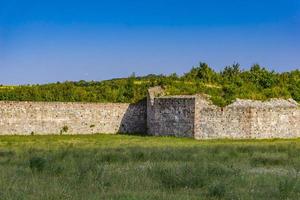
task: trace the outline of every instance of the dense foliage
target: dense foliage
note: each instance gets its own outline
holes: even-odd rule
[[[221,106],[227,105],[236,98],[264,100],[271,98],[292,98],[299,102],[300,100],[300,71],[296,70],[289,72],[278,73],[274,71],[270,71],[256,64],[252,66],[249,70],[242,70],[238,64],[234,64],[226,67],[220,72],[215,71],[205,63],[200,63],[198,67],[193,67],[189,72],[181,76],[175,74],[167,75],[149,75],[142,77],[136,77],[133,75],[128,78],[116,79],[98,82],[94,81],[87,82],[87,81],[56,83],[40,85],[4,86],[0,87],[0,100],[33,101],[72,101],[95,102],[137,102],[145,98],[149,87],[159,85],[163,86],[169,95],[180,94],[188,94],[205,93],[210,95],[214,103]]]

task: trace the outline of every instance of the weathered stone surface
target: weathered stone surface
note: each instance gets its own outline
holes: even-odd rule
[[[27,135],[32,133],[37,134],[58,134],[67,129],[67,131],[62,134],[86,134],[99,133],[136,132],[146,132],[146,103],[132,104],[117,104],[109,103],[105,104],[99,103],[70,103],[48,102],[10,102],[0,101],[0,134],[22,134]]]
[[[152,135],[156,135],[169,136],[167,135],[186,137],[193,137],[194,123],[193,124],[194,116],[194,112],[195,98],[187,97],[182,97],[176,98],[172,97],[168,98],[167,96],[162,98],[154,98],[154,102],[151,109],[151,113],[148,113],[148,117],[151,116],[151,120],[148,120],[148,133]]]
[[[223,108],[213,105],[210,101],[207,95],[196,95],[192,96],[164,96],[152,98],[151,109],[148,108],[148,133],[154,135],[171,135],[187,137],[193,137],[197,139],[205,139],[228,138],[240,139],[261,138],[291,138],[300,137],[300,111],[298,103],[291,99],[287,100],[279,99],[272,99],[266,102],[249,100],[237,100],[233,103]]]
[[[237,100],[231,104],[223,108],[213,105],[210,101],[208,95],[180,96],[164,96],[164,91],[161,87],[150,88],[148,95],[148,101],[137,104],[92,103],[68,103],[46,102],[10,102],[0,101],[0,135],[11,134],[9,135],[18,134],[27,135],[32,133],[37,134],[73,134],[114,133],[120,132],[127,133],[141,132],[140,133],[148,132],[151,135],[160,135],[164,136],[169,135],[181,137],[192,137],[199,139],[232,138],[237,139],[260,138],[291,138],[300,137],[300,111],[298,103],[293,100],[274,99],[265,102],[249,100]]]
[[[257,138],[289,138],[300,137],[300,110],[298,105],[295,101],[291,100],[274,99],[265,102],[246,100],[239,100],[223,108],[212,105],[205,100],[198,99],[196,105],[194,137],[198,139],[230,138],[240,139]]]

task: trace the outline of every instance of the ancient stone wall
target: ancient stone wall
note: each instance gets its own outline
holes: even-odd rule
[[[157,97],[164,95],[164,91],[161,87],[157,86],[159,87],[153,87],[148,89],[147,102],[147,133],[150,135],[155,135],[155,128],[152,124],[152,121],[153,123],[155,119],[154,110],[154,99]]]
[[[265,102],[246,100],[239,100],[223,108],[218,107],[213,105],[208,101],[202,98],[196,98],[195,115],[195,122],[194,137],[198,139],[232,138],[238,139],[261,138],[291,138],[300,137],[300,110],[298,104],[292,100],[272,100]]]
[[[148,108],[148,133],[152,135],[172,136],[187,137],[193,137],[194,124],[195,98],[191,98],[190,96],[182,97],[162,97],[154,98],[150,108]]]
[[[138,132],[142,133],[146,132],[146,103],[132,104],[94,103],[70,103],[48,102],[8,102],[0,101],[0,135],[9,134],[20,134],[24,135],[33,134],[57,134],[61,133],[66,134],[81,134],[129,132],[132,133]]]
[[[300,137],[300,109],[298,103],[292,100],[286,100],[274,99],[266,102],[246,100],[238,100],[231,104],[223,108],[214,105],[210,102],[209,97],[203,95],[187,96],[165,96],[163,89],[159,87],[149,89],[148,101],[137,104],[99,103],[70,103],[48,102],[10,102],[0,101],[0,135],[11,134],[20,134],[24,135],[35,134],[82,134],[105,133],[147,133],[153,135],[188,137],[192,137],[199,139],[232,138],[236,139],[259,138],[291,138]]]
[[[193,137],[197,139],[206,139],[229,138],[237,139],[272,138],[291,138],[300,137],[300,109],[298,103],[291,99],[287,100],[279,99],[274,99],[265,102],[248,100],[237,100],[233,103],[223,108],[213,105],[208,96],[203,95],[185,96],[162,96],[161,88],[154,88],[149,92],[148,103],[148,133],[152,135],[169,135],[185,137]]]

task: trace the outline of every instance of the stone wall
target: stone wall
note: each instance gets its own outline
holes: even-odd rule
[[[297,103],[292,100],[283,100],[275,99],[265,102],[246,100],[239,100],[223,108],[212,105],[210,102],[200,98],[196,98],[195,121],[194,137],[197,139],[210,139],[223,138],[246,139],[253,139],[257,138],[261,139],[266,138],[291,138],[300,137],[300,110]]]
[[[147,134],[152,135],[156,135],[156,130],[154,120],[155,122],[155,113],[154,108],[155,108],[154,104],[155,98],[159,97],[164,95],[164,91],[161,87],[157,86],[158,87],[153,87],[148,89],[147,104]]]
[[[146,103],[144,102],[137,104],[90,103],[71,103],[49,102],[10,102],[0,101],[0,135],[11,134],[20,134],[25,135],[32,134],[58,134],[62,132],[65,134],[82,134],[105,133],[129,132],[132,133],[138,132],[142,133],[146,132]]]
[[[182,96],[180,97],[164,97],[154,98],[153,103],[148,111],[148,134],[153,135],[170,136],[189,137],[193,137],[194,123],[194,111],[195,99],[188,96],[184,97]]]
[[[210,102],[209,97],[203,95],[187,96],[165,96],[164,90],[159,87],[154,87],[149,90],[148,101],[137,104],[99,103],[70,103],[48,102],[10,102],[0,101],[0,135],[13,134],[27,135],[32,134],[82,134],[105,133],[147,133],[153,135],[187,137],[192,137],[199,139],[232,138],[237,139],[260,138],[291,138],[300,137],[300,109],[298,103],[292,100],[285,100],[275,99],[265,102],[246,100],[238,100],[231,104],[223,108],[214,105]]]
[[[206,139],[229,138],[237,139],[272,138],[291,138],[300,137],[300,111],[298,103],[291,99],[287,100],[278,99],[274,99],[265,102],[246,100],[238,100],[231,104],[223,108],[213,105],[207,96],[203,95],[185,96],[162,96],[162,92],[159,88],[155,88],[149,92],[148,103],[148,133],[152,135],[170,135],[182,137],[193,137],[197,139]]]

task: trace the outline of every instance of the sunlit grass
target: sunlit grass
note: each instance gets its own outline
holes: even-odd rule
[[[159,137],[123,135],[102,135],[82,135],[71,136],[67,135],[55,136],[0,136],[0,199],[153,199],[300,199],[300,182],[298,177],[300,169],[300,139],[288,140],[220,140],[198,141],[187,138]]]

